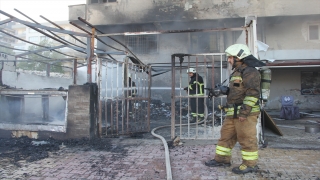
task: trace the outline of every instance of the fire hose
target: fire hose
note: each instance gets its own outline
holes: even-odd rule
[[[161,136],[155,133],[156,130],[167,127],[171,127],[171,125],[167,125],[165,126],[161,126],[153,129],[151,132],[152,135],[160,139],[162,142],[164,146],[165,150],[166,171],[167,175],[167,180],[172,180],[172,176],[170,160],[168,145],[165,139]],[[197,123],[200,124],[204,122],[205,120],[201,121]],[[197,124],[195,123],[190,123],[190,125]],[[189,124],[181,124],[182,126],[187,125]],[[180,126],[180,124],[176,124],[175,126]]]
[[[166,141],[163,137],[159,135],[154,133],[156,130],[164,127],[168,127],[166,126],[162,126],[160,127],[154,128],[151,132],[152,135],[160,139],[163,143],[165,150],[165,156],[166,166],[167,180],[172,180],[172,175],[171,168],[170,159],[168,145]]]

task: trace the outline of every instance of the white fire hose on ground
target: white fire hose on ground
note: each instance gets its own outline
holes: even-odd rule
[[[165,156],[166,166],[167,180],[172,180],[172,175],[171,168],[170,159],[168,145],[166,141],[163,137],[159,135],[154,133],[156,130],[161,128],[168,127],[166,126],[162,126],[160,127],[154,128],[151,132],[152,135],[158,138],[163,142],[165,150]]]
[[[168,145],[165,139],[161,136],[155,133],[154,132],[159,129],[167,127],[171,127],[171,125],[167,125],[165,126],[161,126],[153,129],[151,132],[152,135],[158,138],[163,142],[165,150],[166,171],[167,175],[167,180],[172,180],[172,174],[170,160]],[[198,124],[202,124],[205,120],[199,122],[198,123]],[[197,123],[190,123],[190,125],[194,125],[197,124]],[[176,126],[180,126],[180,124],[178,124],[174,125]],[[182,125],[189,125],[187,124],[181,124]]]

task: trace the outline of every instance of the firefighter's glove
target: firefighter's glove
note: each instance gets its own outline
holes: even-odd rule
[[[188,87],[185,87],[184,89],[187,94],[188,94]]]
[[[209,91],[208,94],[209,101],[210,99],[211,101],[213,96],[215,96],[214,93],[214,92],[212,88],[204,88],[204,89]]]
[[[228,108],[224,106],[220,105],[218,105],[218,108],[224,112],[225,114],[228,110]]]

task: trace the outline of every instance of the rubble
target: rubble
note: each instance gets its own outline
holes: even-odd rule
[[[11,139],[0,138],[0,162],[7,162],[7,164],[13,164],[16,166],[20,167],[20,161],[24,161],[29,162],[37,161],[49,157],[49,153],[56,153],[63,148],[73,148],[80,149],[84,151],[89,151],[93,150],[100,151],[106,151],[116,153],[122,156],[117,157],[122,157],[127,154],[127,150],[124,149],[125,146],[119,146],[121,145],[114,146],[112,143],[112,139],[108,138],[100,138],[92,139],[84,138],[80,139],[58,140],[52,138],[39,140],[35,140],[25,136],[18,138],[9,138]]]

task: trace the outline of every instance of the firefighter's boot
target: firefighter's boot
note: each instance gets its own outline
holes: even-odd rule
[[[232,172],[236,174],[243,174],[255,172],[258,170],[258,166],[257,165],[252,167],[247,166],[243,164],[242,164],[238,167],[236,167],[232,169]]]
[[[204,117],[198,116],[198,118],[197,122],[200,123],[198,122],[203,122],[204,121]]]
[[[212,167],[225,166],[223,167],[232,166],[230,165],[232,164],[228,163],[219,162],[214,159],[210,160],[206,162],[205,163],[206,166]]]

